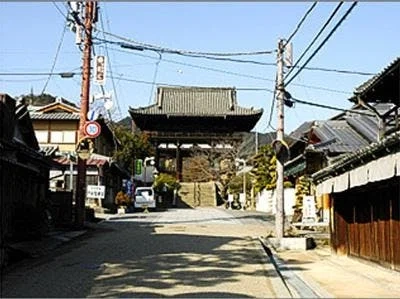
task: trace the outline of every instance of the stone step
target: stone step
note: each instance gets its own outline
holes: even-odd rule
[[[215,190],[215,186],[213,182],[208,183],[181,183],[181,188],[179,194],[181,200],[181,204],[184,206],[196,207],[197,206],[216,206]]]

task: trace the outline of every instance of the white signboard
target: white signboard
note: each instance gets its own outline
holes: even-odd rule
[[[242,204],[240,205],[244,205],[246,200],[245,193],[240,193],[239,196],[239,202]]]
[[[303,211],[302,222],[315,222],[316,220],[316,206],[314,196],[304,196],[303,199]]]
[[[88,185],[87,188],[87,198],[99,198],[104,199],[105,197],[105,186],[103,185]]]

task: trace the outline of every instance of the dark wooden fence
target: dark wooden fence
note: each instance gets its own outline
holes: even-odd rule
[[[335,194],[333,194],[334,216],[331,238],[333,249],[339,254],[345,254],[369,260],[390,268],[400,271],[400,180],[398,176],[396,178],[382,182],[371,184],[350,192],[351,191]]]

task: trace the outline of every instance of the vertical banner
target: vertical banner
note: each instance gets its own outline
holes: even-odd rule
[[[95,77],[94,82],[99,85],[103,86],[105,85],[106,71],[106,57],[102,55],[97,55],[99,56],[95,56],[95,63],[94,72],[95,70],[94,79]]]

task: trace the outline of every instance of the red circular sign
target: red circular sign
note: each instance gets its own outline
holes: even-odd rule
[[[85,123],[84,130],[87,136],[92,137],[90,138],[94,138],[98,136],[100,136],[99,135],[101,131],[101,127],[98,122],[94,121],[90,121]]]

